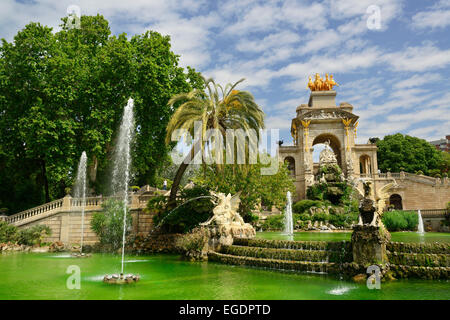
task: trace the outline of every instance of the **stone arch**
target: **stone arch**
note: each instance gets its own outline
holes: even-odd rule
[[[402,197],[398,194],[392,194],[389,198],[389,205],[393,205],[395,210],[402,210],[403,208],[402,201]]]
[[[295,176],[295,159],[291,156],[287,156],[286,158],[285,156],[284,162],[287,162],[287,166],[289,171],[290,171],[292,176]]]
[[[368,175],[372,174],[372,170],[371,159],[369,155],[365,154],[364,154],[360,156],[359,161],[360,174],[363,174]]]
[[[322,133],[324,134],[320,134],[313,139],[312,146],[313,146],[317,144],[322,144],[329,140],[330,144],[330,147],[333,151],[336,156],[336,160],[337,160],[339,166],[342,168],[341,155],[341,143],[339,139],[339,138],[332,134],[328,133]]]

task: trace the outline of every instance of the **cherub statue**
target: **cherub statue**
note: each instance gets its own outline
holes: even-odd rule
[[[206,222],[199,224],[204,226],[209,225],[213,223],[217,225],[229,225],[233,224],[244,225],[245,223],[242,218],[237,212],[240,203],[240,199],[239,197],[241,192],[239,192],[233,196],[230,194],[226,195],[223,193],[216,193],[211,191],[210,193],[218,199],[217,204],[213,210],[213,216]]]

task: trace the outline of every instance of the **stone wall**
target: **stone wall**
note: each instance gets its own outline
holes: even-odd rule
[[[40,219],[19,227],[20,228],[28,228],[37,225],[48,225],[52,231],[52,235],[44,239],[45,242],[51,242],[60,241],[65,244],[79,244],[81,240],[81,212],[73,211],[69,212],[62,212]],[[132,222],[132,235],[137,236],[145,236],[153,229],[153,214],[148,213],[141,209],[137,209],[135,210],[131,210]],[[84,233],[84,244],[92,245],[98,242],[98,238],[94,231],[91,229],[90,225],[92,217],[95,211],[85,212]]]

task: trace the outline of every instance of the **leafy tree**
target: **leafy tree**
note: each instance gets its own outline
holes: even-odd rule
[[[180,182],[183,175],[192,159],[196,156],[195,150],[201,150],[203,157],[204,147],[203,142],[208,129],[218,129],[224,138],[227,129],[241,129],[246,130],[253,129],[258,133],[260,128],[264,128],[264,113],[256,103],[253,96],[248,92],[235,90],[235,87],[245,79],[242,79],[234,84],[227,84],[225,88],[215,83],[213,79],[204,79],[206,92],[196,89],[189,92],[176,95],[171,98],[169,102],[170,107],[181,104],[170,119],[167,126],[166,143],[169,144],[173,133],[176,129],[186,130],[194,137],[194,124],[199,120],[202,124],[199,140],[193,145],[190,152],[179,168],[174,178],[169,199],[169,205],[174,204]]]
[[[108,165],[123,109],[129,97],[134,97],[137,129],[135,145],[132,151],[134,170],[134,184],[141,185],[154,182],[156,172],[166,156],[169,147],[164,144],[166,126],[177,105],[169,106],[168,101],[173,95],[203,87],[203,81],[196,71],[188,67],[186,71],[178,65],[178,56],[171,51],[170,38],[153,31],[128,38],[125,33],[112,37],[108,22],[101,15],[93,16],[81,16],[81,29],[68,29],[65,24],[67,18],[63,18],[61,31],[53,33],[51,28],[35,23],[30,23],[14,37],[14,41],[10,43],[3,39],[0,49],[0,170],[0,199],[5,207],[12,213],[64,196],[66,188],[72,185],[77,164],[82,151],[86,151],[89,158],[89,173],[90,183],[96,193],[106,193],[109,182]]]
[[[287,191],[295,192],[295,187],[290,172],[285,164],[280,164],[278,172],[273,175],[261,175],[260,172],[262,166],[259,162],[258,164],[249,165],[246,170],[238,167],[236,168],[231,165],[224,165],[222,170],[214,166],[209,166],[203,167],[201,173],[193,180],[197,184],[205,186],[209,189],[218,192],[235,194],[241,191],[240,198],[241,200],[239,208],[240,215],[248,222],[253,220],[252,210],[256,210],[258,205],[261,203],[269,207],[275,206],[280,209],[284,208],[286,204],[286,195]]]
[[[377,150],[378,165],[381,171],[385,172],[388,171],[395,172],[404,171],[412,173],[420,171],[427,175],[434,169],[441,170],[444,160],[443,152],[440,151],[423,139],[397,133],[397,134],[385,136],[383,139],[377,142],[378,152]]]
[[[91,222],[91,228],[98,236],[101,244],[108,246],[114,251],[121,247],[123,232],[124,209],[123,202],[115,199],[109,199],[102,204],[103,211],[94,213]],[[130,234],[132,219],[127,207],[127,214],[126,225],[127,223],[126,235]]]

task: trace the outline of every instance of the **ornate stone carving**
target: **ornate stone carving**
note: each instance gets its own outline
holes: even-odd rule
[[[328,140],[324,142],[325,146],[325,149],[321,151],[319,158],[319,164],[322,168],[323,165],[336,164],[337,164],[337,160],[335,155],[334,152],[330,149],[329,144],[330,146],[330,141]]]
[[[217,203],[213,210],[213,216],[207,221],[199,225],[207,229],[208,239],[208,250],[218,250],[223,245],[232,245],[233,241],[233,238],[253,238],[256,234],[255,230],[249,223],[245,223],[244,221],[237,211],[239,207],[240,200],[239,198],[240,192],[232,196],[229,194],[211,192],[211,194],[217,198]]]
[[[322,109],[318,110],[312,110],[302,115],[301,118],[303,120],[313,120],[334,119],[338,119],[336,120],[343,119],[355,119],[355,121],[358,117],[351,113],[343,110],[336,109],[332,108],[334,109],[326,110]]]

